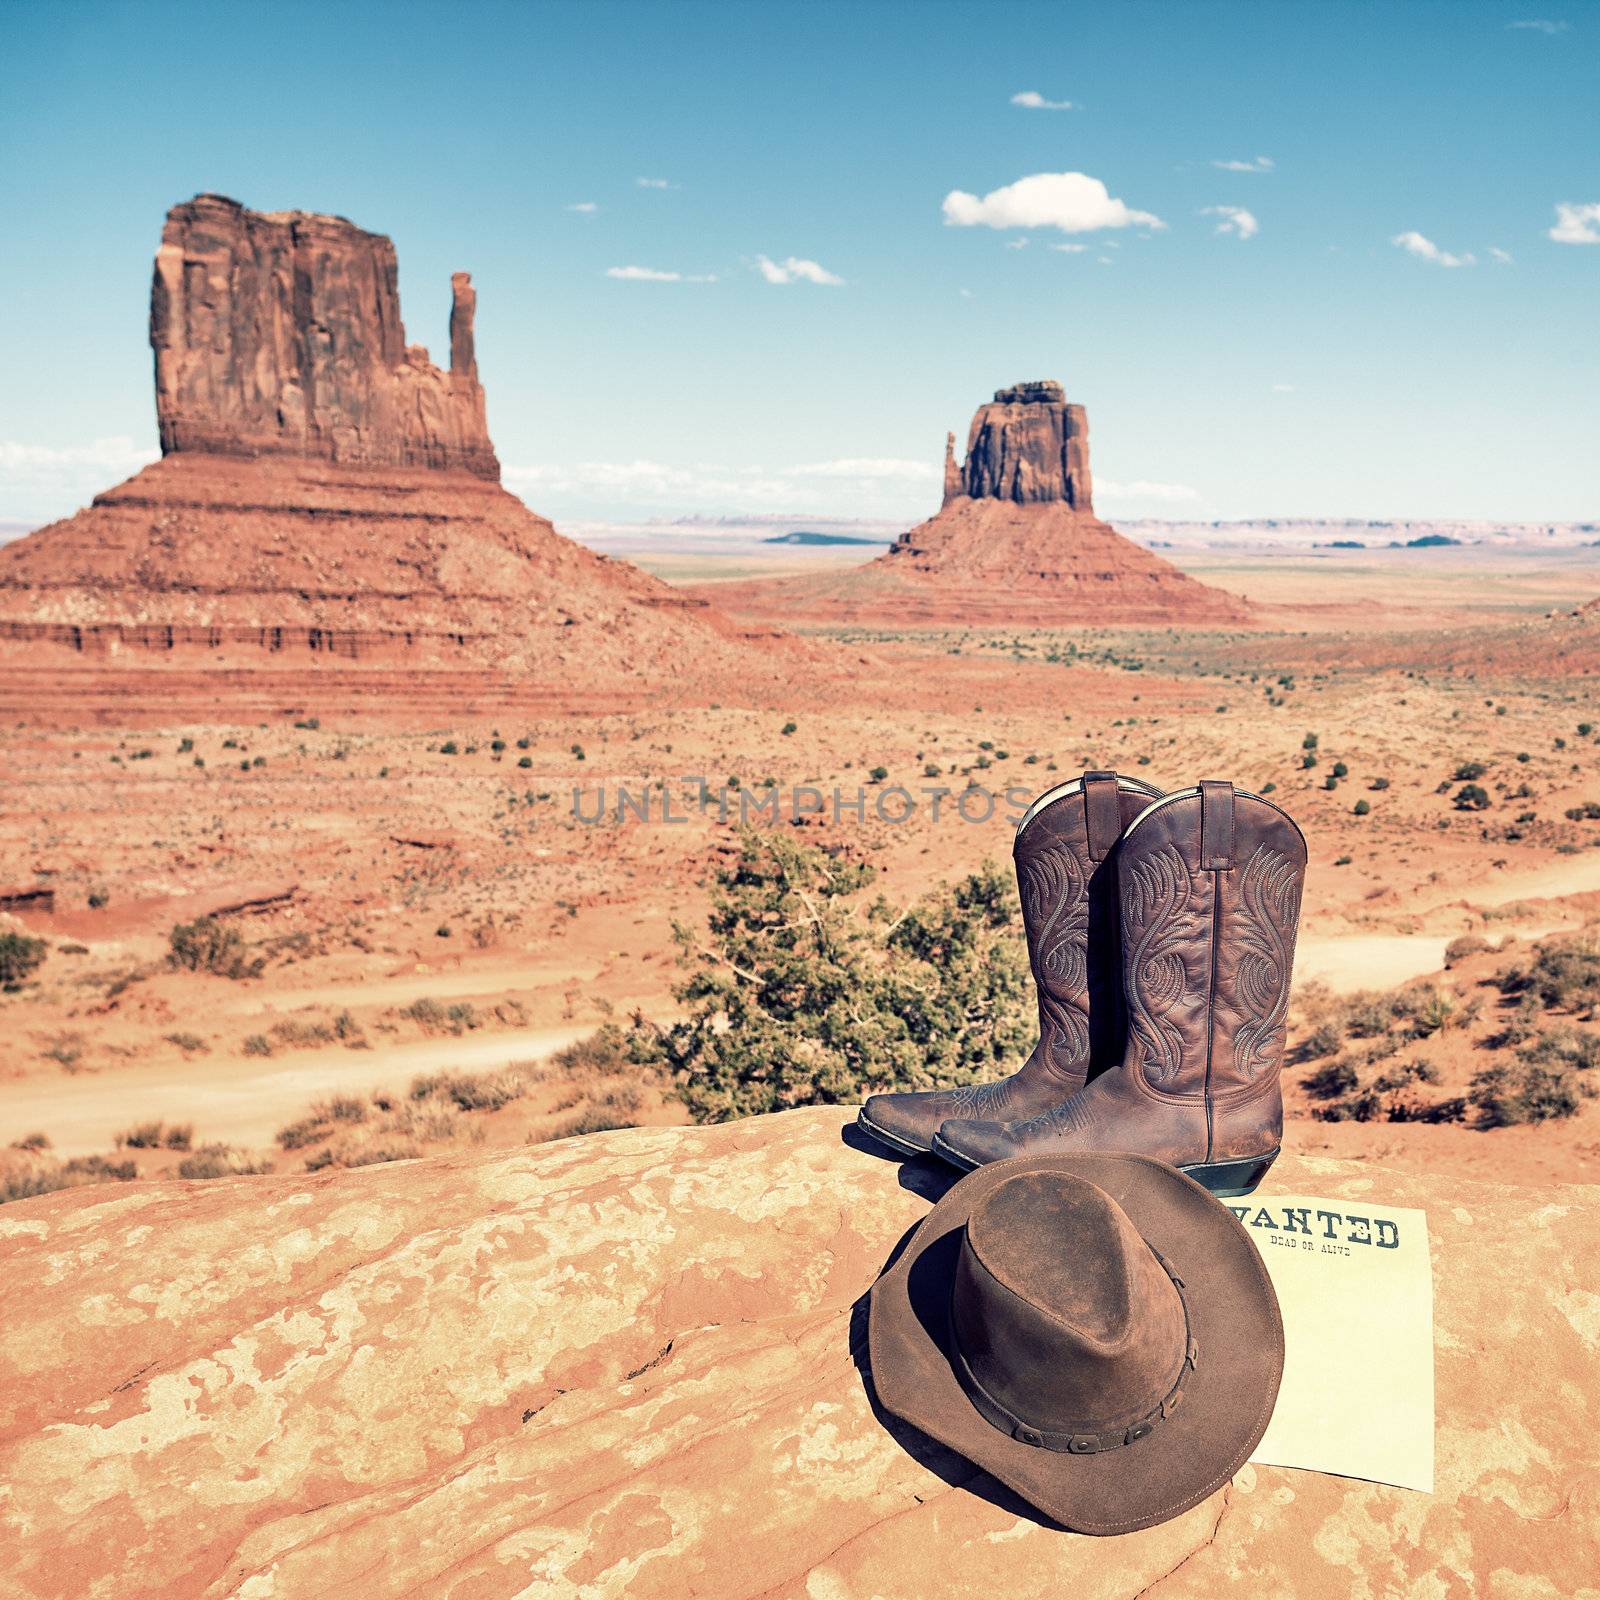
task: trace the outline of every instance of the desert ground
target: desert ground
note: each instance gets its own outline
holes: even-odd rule
[[[1567,616],[1600,593],[1593,551],[1183,551],[1185,571],[1257,602],[1260,622],[1245,629],[811,629],[787,679],[687,694],[665,660],[645,693],[461,669],[236,659],[111,660],[43,647],[0,666],[0,921],[49,943],[45,963],[0,1001],[0,1141],[11,1167],[77,1160],[90,1175],[279,1170],[566,1136],[594,1127],[688,1120],[666,1083],[641,1083],[586,1040],[609,1021],[674,1016],[675,924],[702,919],[712,872],[734,847],[743,792],[757,826],[778,826],[867,855],[894,901],[1009,854],[1012,824],[1029,797],[1087,767],[1119,768],[1168,788],[1216,775],[1273,795],[1301,822],[1311,844],[1287,1085],[1293,1147],[1535,1185],[1600,1173],[1600,1111],[1493,1130],[1386,1109],[1329,1121],[1310,1038],[1370,991],[1426,994],[1446,1020],[1405,1040],[1440,1095],[1458,1094],[1499,1051],[1500,974],[1544,937],[1576,936],[1600,922],[1600,821],[1566,815],[1600,800],[1593,648],[1574,648]],[[775,575],[870,557],[875,549],[717,558],[663,548],[640,563],[708,595],[721,578]],[[250,960],[238,977],[173,964],[172,929],[206,917],[235,930]],[[1465,768],[1481,767],[1482,810],[1457,805]],[[794,815],[794,786],[821,791],[823,814]],[[997,796],[991,808],[954,802],[974,782]],[[451,1091],[468,1080],[501,1083],[498,1093]],[[382,1132],[341,1143],[359,1119]]]

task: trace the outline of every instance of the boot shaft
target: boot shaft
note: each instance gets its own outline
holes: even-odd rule
[[[1209,1122],[1213,1108],[1274,1090],[1282,1058],[1295,940],[1306,861],[1306,847],[1299,829],[1280,808],[1225,782],[1206,782],[1153,804],[1130,827],[1119,853],[1119,880],[1129,1036],[1127,1064],[1157,1096],[1203,1100]]]
[[[1103,1067],[1121,1060],[1126,1030],[1114,854],[1125,828],[1162,792],[1140,780],[1105,772],[1092,772],[1039,796],[1021,820],[1013,847],[1031,968],[1038,996],[1041,1038],[1034,1058],[1073,1089],[1082,1082],[1092,1063]]]

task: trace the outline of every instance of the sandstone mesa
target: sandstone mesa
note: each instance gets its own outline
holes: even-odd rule
[[[701,585],[691,591],[740,615],[762,618],[803,617],[816,621],[1041,626],[1078,623],[1188,623],[1213,626],[1248,623],[1254,613],[1246,600],[1199,582],[1094,516],[1086,408],[1067,401],[1061,384],[1041,380],[1001,389],[973,415],[963,462],[956,459],[954,434],[946,436],[943,505],[933,517],[899,536],[887,553],[861,566],[819,575]]]
[[[951,1175],[877,1158],[840,1136],[853,1110],[814,1108],[700,1129],[630,1130],[533,1147],[320,1175],[88,1189],[12,1204],[0,1216],[10,1301],[30,1311],[0,1324],[0,1531],[12,1592],[29,1600],[420,1595],[476,1600],[518,1595],[800,1597],[962,1593],[951,1563],[980,1551],[984,1592],[1022,1597],[1253,1594],[1591,1594],[1600,1559],[1600,1303],[1595,1293],[1600,1192],[1583,1185],[1536,1193],[1286,1154],[1267,1187],[1425,1207],[1435,1256],[1438,1492],[1430,1496],[1316,1473],[1246,1466],[1227,1488],[1171,1523],[1111,1541],[1055,1532],[962,1459],[873,1411],[860,1297]]]
[[[140,659],[179,657],[248,666],[289,659],[478,664],[590,683],[723,673],[771,675],[770,654],[704,602],[565,538],[501,486],[476,362],[475,293],[467,273],[453,275],[448,372],[404,340],[394,244],[341,218],[294,212],[261,215],[218,195],[202,195],[170,211],[154,265],[150,325],[162,459],[68,518],[0,548],[0,648],[26,659],[40,644]]]

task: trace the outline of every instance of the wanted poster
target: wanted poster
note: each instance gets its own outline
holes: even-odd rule
[[[1358,1201],[1258,1195],[1226,1203],[1248,1230],[1271,1276],[1281,1308],[1285,1334],[1285,1367],[1278,1402],[1266,1433],[1251,1459],[1258,1463],[1323,1471],[1432,1492],[1434,1455],[1433,1315],[1430,1254],[1425,1211]]]

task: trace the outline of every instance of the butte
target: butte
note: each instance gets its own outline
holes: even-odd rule
[[[889,624],[1042,626],[1117,623],[1239,624],[1250,620],[1252,608],[1241,598],[1202,583],[1121,535],[1093,514],[1086,408],[1067,402],[1061,384],[1047,380],[1000,389],[972,418],[964,464],[955,462],[954,435],[947,435],[944,501],[937,515],[900,535],[888,552],[864,565],[822,574],[699,585],[690,591],[743,617]]]
[[[0,548],[0,658],[36,671],[52,663],[112,669],[159,665],[225,669],[388,666],[470,669],[474,683],[493,671],[557,694],[637,696],[652,686],[771,677],[773,652],[706,603],[567,539],[502,487],[474,351],[475,293],[466,272],[453,275],[448,372],[404,338],[393,242],[337,217],[297,212],[262,214],[207,193],[170,210],[155,263],[150,315],[161,459],[67,518]]]

